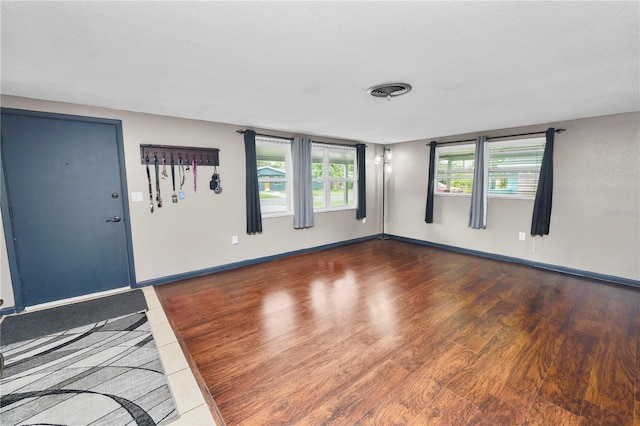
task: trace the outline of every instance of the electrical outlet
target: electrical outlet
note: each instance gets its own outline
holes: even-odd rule
[[[234,245],[238,244],[238,236],[235,235],[231,237],[231,244]]]
[[[366,224],[366,217],[362,219],[362,223],[365,224]]]
[[[524,232],[519,232],[519,240],[521,241],[525,241],[526,237],[526,233]]]

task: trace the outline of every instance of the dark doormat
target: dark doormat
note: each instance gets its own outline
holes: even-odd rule
[[[104,297],[71,304],[33,312],[5,317],[0,326],[0,347],[10,344],[40,337],[85,325],[147,310],[147,304],[142,290],[139,289]]]

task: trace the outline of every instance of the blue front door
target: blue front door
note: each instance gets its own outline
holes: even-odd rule
[[[113,289],[130,286],[129,256],[125,223],[125,186],[121,180],[120,153],[121,128],[118,121],[33,113],[3,109],[1,122],[2,156],[7,197],[8,208],[9,218],[2,216],[6,226],[10,222],[18,276],[12,275],[14,290],[21,305],[28,306]]]

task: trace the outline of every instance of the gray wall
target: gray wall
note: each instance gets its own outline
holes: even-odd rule
[[[369,143],[367,150],[367,223],[363,224],[355,219],[355,210],[320,213],[315,215],[315,227],[311,229],[293,230],[293,216],[263,219],[263,234],[250,236],[246,234],[245,209],[245,177],[243,136],[235,132],[240,126],[135,113],[5,96],[1,97],[3,107],[107,118],[122,120],[127,178],[129,192],[143,192],[144,202],[130,203],[132,233],[136,278],[140,282],[218,266],[377,234],[381,225],[378,215],[379,205],[376,168],[372,160],[381,147]],[[223,192],[216,196],[207,187],[213,171],[210,167],[199,167],[197,193],[193,193],[192,185],[185,185],[186,199],[174,206],[170,201],[170,181],[164,181],[165,207],[150,215],[148,205],[148,187],[145,168],[139,161],[139,145],[143,143],[220,148],[220,172]],[[15,305],[7,261],[6,247],[3,242],[0,254],[1,280],[0,295],[5,301],[3,308]],[[356,143],[313,137],[318,142]],[[239,235],[239,245],[231,245],[231,235]],[[264,133],[286,136],[292,136],[263,129]]]
[[[239,126],[135,113],[21,98],[1,96],[3,107],[118,119],[123,123],[127,180],[130,192],[143,192],[145,202],[130,204],[136,275],[139,282],[381,233],[381,167],[374,164],[374,156],[382,151],[382,146],[367,144],[367,224],[356,221],[354,210],[316,214],[316,227],[308,230],[293,230],[291,217],[265,218],[263,235],[249,236],[245,234],[244,153],[242,136],[234,132]],[[555,190],[550,236],[531,238],[529,234],[533,201],[490,198],[487,230],[467,229],[469,198],[436,195],[433,225],[424,223],[429,139],[391,145],[393,152],[393,172],[387,176],[385,232],[395,235],[635,280],[640,279],[640,113],[630,113],[482,133],[494,136],[545,129],[550,126],[567,128],[567,132],[555,137]],[[200,168],[197,195],[187,188],[187,199],[174,207],[171,203],[153,215],[148,212],[146,173],[138,159],[140,143],[199,146],[220,148],[223,193],[215,196],[208,190],[211,168]],[[13,306],[14,302],[5,244],[0,247],[0,297],[5,300],[4,308]],[[443,141],[476,137],[471,134],[436,139]],[[239,235],[239,245],[230,245],[230,235]],[[527,232],[527,241],[518,241],[518,232]],[[329,139],[313,138],[318,141],[348,143]],[[271,135],[279,132],[262,130]]]
[[[543,130],[548,127],[567,128],[567,132],[556,135],[554,162],[554,194],[550,236],[531,238],[530,233],[533,200],[513,200],[489,198],[487,230],[474,230],[467,227],[470,197],[435,195],[434,224],[424,223],[429,151],[427,146],[429,139],[393,145],[393,172],[387,180],[388,206],[385,219],[386,232],[400,236],[570,268],[636,280],[640,279],[640,113],[624,114],[544,124],[536,126],[492,131],[434,139],[442,141],[473,138],[481,134],[495,136]],[[527,238],[524,242],[518,240],[518,232],[526,232]]]

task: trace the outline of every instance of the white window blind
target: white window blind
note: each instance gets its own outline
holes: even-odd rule
[[[475,145],[457,145],[455,146],[446,146],[437,148],[437,171],[434,191],[437,193],[471,194],[472,190],[473,176],[475,161]]]
[[[540,169],[545,146],[545,138],[529,138],[529,139],[489,142],[488,196],[493,197],[520,198],[534,198],[536,193]],[[442,194],[471,194],[473,181],[473,173],[475,165],[475,145],[463,145],[443,146],[437,148],[437,167],[434,192]]]
[[[535,198],[541,164],[545,146],[545,138],[530,139],[506,141],[490,143],[489,172],[489,181],[488,192],[490,196],[501,196],[519,198]]]

